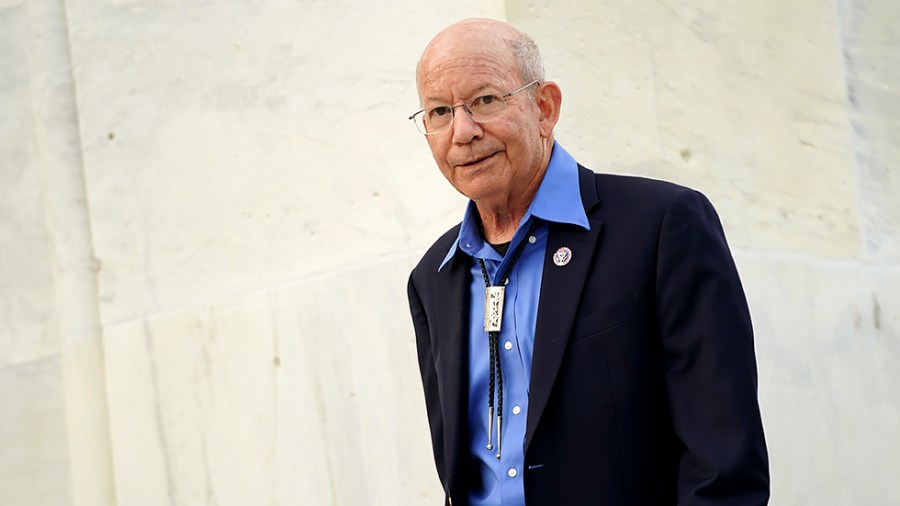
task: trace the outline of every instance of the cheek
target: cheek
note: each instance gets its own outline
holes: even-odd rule
[[[519,129],[510,138],[508,145],[514,148],[511,150],[517,158],[528,158],[533,156],[535,148],[540,145],[541,141],[540,131],[535,124],[526,123],[521,125]]]
[[[433,158],[439,170],[446,178],[450,178],[451,173],[447,159],[447,150],[446,143],[443,143],[436,139],[429,137],[428,140],[429,147],[432,153]]]
[[[442,163],[441,161],[447,157],[445,157],[447,150],[444,142],[441,142],[441,139],[431,136],[426,137],[430,149],[436,161],[440,164]]]

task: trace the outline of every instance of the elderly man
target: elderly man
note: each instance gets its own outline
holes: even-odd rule
[[[766,505],[769,496],[767,455],[756,394],[756,371],[751,324],[743,291],[717,215],[708,200],[696,191],[660,181],[594,173],[581,166],[554,139],[553,130],[560,113],[561,89],[544,78],[538,49],[530,38],[502,22],[474,19],[451,25],[428,44],[416,70],[421,109],[411,117],[425,136],[438,167],[454,188],[470,199],[461,223],[437,240],[410,275],[408,290],[436,466],[449,505]]]

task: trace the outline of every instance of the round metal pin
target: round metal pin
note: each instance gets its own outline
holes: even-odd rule
[[[570,261],[572,257],[572,251],[567,247],[561,247],[554,253],[553,257],[553,261],[556,266],[563,266],[567,265]]]

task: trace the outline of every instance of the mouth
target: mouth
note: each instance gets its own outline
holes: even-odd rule
[[[491,154],[478,158],[472,160],[467,162],[458,164],[457,167],[464,168],[470,168],[478,166],[483,163],[488,161],[494,157],[498,153],[491,153]]]

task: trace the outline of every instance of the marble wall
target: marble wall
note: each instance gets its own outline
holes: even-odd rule
[[[440,176],[423,141],[406,119],[417,105],[413,73],[419,53],[434,32],[468,15],[505,19],[531,33],[542,46],[549,76],[564,88],[563,115],[556,138],[594,170],[659,177],[700,188],[717,204],[743,277],[757,331],[761,401],[772,461],[773,505],[900,504],[900,321],[900,43],[900,5],[893,0],[775,1],[563,0],[552,5],[520,0],[477,2],[320,0],[201,3],[137,0],[0,0],[0,407],[0,505],[437,505],[441,496],[431,458],[405,293],[406,274],[433,239],[459,219],[464,202]]]

